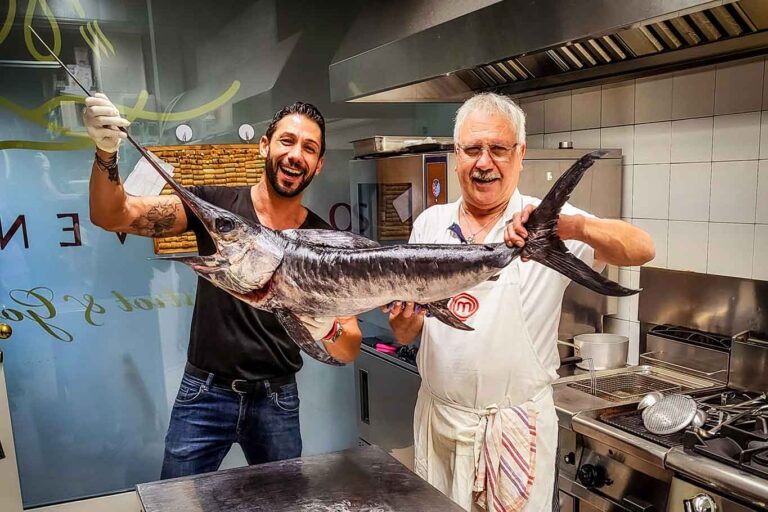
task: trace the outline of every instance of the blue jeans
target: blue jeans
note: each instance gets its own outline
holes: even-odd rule
[[[303,449],[299,425],[299,400],[296,383],[286,384],[275,390],[265,381],[254,391],[243,393],[210,385],[213,379],[212,373],[206,381],[185,372],[172,410],[170,423],[165,442],[165,451],[161,477],[163,479],[216,471],[234,442],[240,443],[249,465],[298,457]]]

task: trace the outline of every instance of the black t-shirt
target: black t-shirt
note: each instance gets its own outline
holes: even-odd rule
[[[293,342],[273,314],[252,307],[213,285],[199,276],[191,328],[188,355],[189,362],[199,368],[225,377],[251,380],[275,377],[297,372],[303,365],[298,346]],[[222,187],[194,186],[187,189],[207,202],[237,214],[248,220],[259,222],[251,198],[250,187]],[[197,217],[184,205],[189,228],[195,232],[200,255],[209,255],[215,253],[215,246]],[[306,229],[332,229],[327,223],[310,210],[306,219],[300,227]]]

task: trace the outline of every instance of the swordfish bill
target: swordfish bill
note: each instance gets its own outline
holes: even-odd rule
[[[608,280],[570,253],[556,232],[560,210],[588,168],[607,152],[595,151],[582,157],[561,176],[531,215],[525,225],[529,235],[524,247],[508,247],[505,243],[474,245],[434,245],[416,244],[384,246],[353,233],[328,230],[273,230],[202,200],[178,184],[156,161],[152,155],[121,128],[127,135],[128,140],[160,175],[200,221],[215,247],[214,254],[160,258],[184,263],[215,286],[256,308],[273,313],[292,340],[305,352],[321,362],[333,365],[343,364],[328,354],[323,345],[314,340],[302,322],[300,316],[329,317],[353,316],[397,300],[413,301],[425,307],[433,318],[458,329],[473,330],[450,311],[449,301],[451,297],[492,277],[518,257],[525,257],[551,268],[597,293],[614,296],[628,296],[639,292]],[[88,92],[38,35],[33,31],[52,56],[90,97]]]

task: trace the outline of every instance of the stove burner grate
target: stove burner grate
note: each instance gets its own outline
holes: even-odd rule
[[[726,425],[721,432],[722,437],[711,439],[702,439],[693,432],[687,430],[684,435],[684,445],[687,449],[691,449],[697,453],[716,460],[725,464],[768,479],[768,436],[764,434]]]
[[[762,466],[768,470],[768,448],[763,449],[765,450],[759,452],[752,455],[751,460],[752,464]]]

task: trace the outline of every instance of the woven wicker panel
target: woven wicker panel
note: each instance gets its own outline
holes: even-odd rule
[[[412,228],[412,221],[410,217],[404,222],[402,222],[393,203],[394,200],[404,193],[410,191],[412,185],[409,183],[395,183],[391,184],[381,184],[378,189],[379,195],[378,200],[380,207],[379,212],[378,225],[379,239],[390,241],[408,239]]]
[[[147,148],[160,158],[174,167],[174,179],[184,187],[195,185],[236,186],[252,185],[259,182],[263,173],[265,161],[260,155],[258,145],[248,144],[218,144],[214,145],[157,146]],[[156,254],[166,254],[192,252],[198,251],[194,232],[188,231],[178,236],[158,238],[154,239],[154,249]],[[167,184],[160,194],[172,194],[171,188]]]

